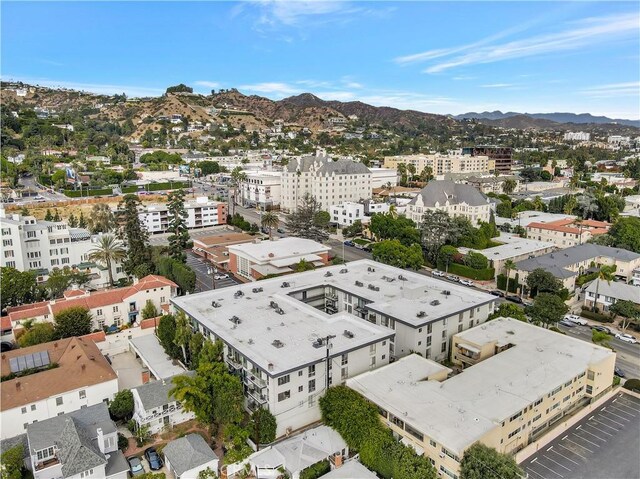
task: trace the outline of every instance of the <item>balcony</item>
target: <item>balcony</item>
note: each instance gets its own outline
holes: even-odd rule
[[[143,417],[139,416],[140,420],[142,424],[148,423],[154,420],[159,419],[165,416],[173,414],[177,412],[180,412],[183,408],[181,404],[176,404],[167,408],[149,415]]]
[[[52,457],[38,463],[34,466],[36,471],[40,471],[59,464],[61,463],[57,457]]]
[[[247,385],[253,384],[255,386],[260,389],[263,389],[267,387],[267,384],[265,380],[264,380],[256,374],[246,370],[246,374],[245,379]]]
[[[474,348],[468,346],[464,346],[458,345],[457,352],[458,358],[463,362],[469,364],[473,364],[477,363],[480,359],[480,352]]]
[[[253,389],[249,388],[248,391],[249,398],[253,401],[260,405],[263,405],[267,403],[267,397],[261,394],[257,391]]]
[[[241,362],[230,356],[226,356],[226,359],[225,357],[227,363],[230,367],[231,368],[237,371],[242,369],[243,367]]]

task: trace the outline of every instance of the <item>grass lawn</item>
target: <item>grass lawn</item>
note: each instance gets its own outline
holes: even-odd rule
[[[362,238],[356,238],[352,240],[355,243],[365,246],[371,243],[370,241]]]

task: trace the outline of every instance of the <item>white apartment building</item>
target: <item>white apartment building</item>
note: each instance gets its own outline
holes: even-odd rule
[[[435,360],[447,359],[451,338],[454,334],[484,322],[495,306],[496,298],[474,290],[368,260],[361,260],[338,266],[334,266],[226,289],[174,298],[172,302],[175,308],[186,313],[195,327],[209,339],[221,339],[225,345],[225,360],[244,380],[246,387],[246,408],[266,407],[277,417],[278,436],[309,424],[321,418],[316,402],[328,385],[342,383],[350,377],[388,363],[391,357],[401,357],[415,351]]]
[[[23,323],[28,320],[32,320],[36,322],[53,322],[56,314],[71,307],[80,307],[88,309],[93,319],[92,329],[127,326],[137,324],[141,318],[141,313],[148,300],[152,302],[160,314],[168,309],[170,299],[177,294],[177,285],[164,277],[155,275],[149,275],[137,281],[132,286],[92,292],[78,289],[66,291],[63,298],[54,300],[6,308],[14,332],[23,328]]]
[[[392,364],[347,380],[347,385],[378,406],[381,420],[406,444],[428,457],[440,475],[454,479],[460,475],[460,463],[467,448],[479,442],[502,453],[512,454],[539,438],[553,425],[597,399],[611,389],[616,355],[609,349],[510,318],[499,318],[454,336],[451,360],[462,372],[449,377],[450,369],[420,356],[410,355]]]
[[[330,222],[342,226],[351,226],[355,221],[359,220],[362,222],[366,222],[370,219],[365,214],[365,205],[361,203],[351,202],[346,202],[329,207],[329,211],[331,218]]]
[[[439,210],[445,211],[452,217],[460,216],[465,217],[474,225],[484,222],[489,222],[492,208],[489,198],[472,186],[442,180],[444,181],[431,181],[423,188],[419,194],[407,204],[407,216],[417,224],[421,224],[424,212]]]
[[[29,374],[2,381],[0,385],[1,402],[0,407],[0,437],[4,439],[23,434],[31,424],[113,399],[118,390],[117,375],[92,340],[73,337],[2,353],[2,375],[13,373],[17,375],[26,370],[34,370]]]
[[[115,423],[111,420],[107,405],[102,402],[92,406],[28,425],[26,435],[26,450],[28,467],[33,473],[34,479],[82,479],[87,478],[128,479],[129,466],[123,454],[118,448],[118,435]]]
[[[563,139],[566,141],[590,141],[590,133],[579,131],[581,132],[565,132]]]
[[[0,266],[5,267],[13,267],[20,271],[37,271],[39,281],[45,281],[51,269],[68,267],[86,270],[91,274],[93,287],[103,287],[108,285],[108,273],[105,266],[87,262],[91,251],[96,248],[100,235],[90,235],[88,230],[81,228],[71,228],[64,222],[40,221],[31,216],[22,216],[18,214],[14,214],[8,217],[4,214],[4,209],[0,209],[0,227],[2,243],[2,252],[0,256]],[[111,267],[114,280],[125,277],[121,264],[114,262]]]
[[[327,157],[309,156],[290,160],[283,170],[282,175],[281,206],[282,210],[289,212],[295,211],[299,202],[307,193],[316,198],[319,202],[323,210],[328,210],[330,206],[345,201],[358,201],[372,198],[372,176],[370,171],[364,164],[348,160],[342,160],[334,161]]]
[[[370,216],[377,213],[388,213],[390,210],[390,204],[388,203],[375,202],[374,200],[366,200],[364,203],[365,211],[365,215]]]
[[[460,153],[456,153],[442,154],[438,153],[436,154],[402,155],[385,157],[384,162],[384,168],[397,169],[399,164],[411,165],[415,167],[416,174],[420,174],[426,167],[430,167],[432,176],[439,176],[452,173],[491,173],[495,168],[495,161],[487,156],[481,156],[464,155]]]
[[[134,401],[134,411],[133,418],[139,427],[148,426],[151,434],[157,434],[178,424],[180,424],[195,418],[195,414],[184,409],[181,403],[174,398],[169,392],[173,387],[173,377],[164,380],[152,381],[137,387],[131,389]],[[194,375],[193,371],[185,374]]]
[[[198,197],[195,202],[185,202],[184,206],[187,213],[186,224],[189,229],[201,228],[226,224],[227,214],[227,204],[222,202],[214,201],[210,200],[206,197]],[[162,233],[168,231],[170,220],[170,216],[167,204],[155,204],[143,207],[139,211],[139,217],[142,224],[149,233]]]
[[[279,206],[281,201],[281,191],[282,173],[273,171],[246,171],[246,180],[240,182],[236,196],[236,200],[242,205],[250,207],[259,207],[262,209],[267,209],[274,206]]]
[[[371,188],[379,188],[389,186],[393,187],[397,186],[398,182],[398,174],[396,169],[392,168],[368,168],[371,172]]]

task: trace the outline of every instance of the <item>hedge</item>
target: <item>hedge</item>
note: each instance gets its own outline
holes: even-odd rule
[[[330,465],[329,461],[325,459],[306,468],[301,471],[300,475],[300,479],[316,479],[330,472]]]
[[[110,188],[101,188],[103,189],[85,190],[87,189],[77,190],[64,190],[64,195],[68,197],[74,198],[94,196],[100,196],[109,195],[113,194],[113,190]]]
[[[509,292],[513,293],[517,293],[519,288],[523,288],[523,285],[519,283],[519,276],[517,273],[515,278],[511,278],[509,282]],[[501,290],[505,290],[506,286],[506,281],[507,277],[503,274],[499,274],[496,279],[497,284],[497,288]]]
[[[627,379],[622,387],[629,390],[640,393],[640,379]]]
[[[494,279],[495,272],[495,268],[489,268],[480,270],[476,270],[467,266],[456,263],[450,263],[448,267],[448,273],[457,275],[477,280],[490,280]],[[438,268],[442,271],[446,271],[446,264],[440,260],[438,263]]]
[[[603,323],[612,323],[614,322],[613,318],[609,315],[602,314],[597,312],[593,312],[589,307],[583,306],[581,312],[581,316]]]
[[[190,183],[170,182],[172,183],[167,182],[163,183],[152,183],[148,185],[145,189],[148,191],[156,191],[169,189],[173,189],[188,188]]]

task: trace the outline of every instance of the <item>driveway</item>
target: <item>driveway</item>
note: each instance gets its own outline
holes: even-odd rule
[[[126,352],[111,357],[112,366],[118,375],[118,390],[129,389],[142,385],[142,371],[145,369],[135,357],[134,353]]]

